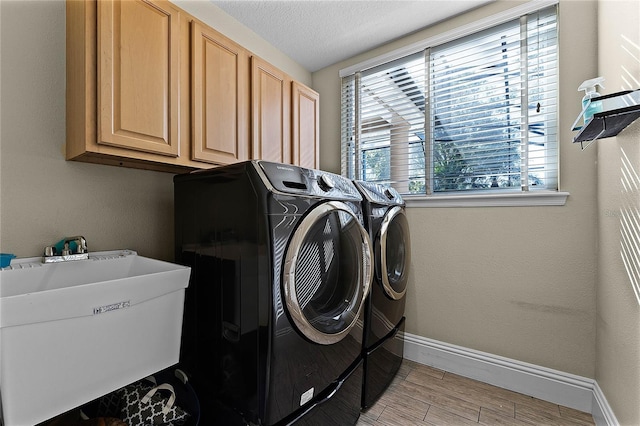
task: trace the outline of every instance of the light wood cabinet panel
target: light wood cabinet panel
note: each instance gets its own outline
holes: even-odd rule
[[[98,54],[99,72],[98,77],[99,143],[175,157],[179,156],[179,81],[180,57],[179,40],[180,10],[167,1],[151,0],[137,1],[98,1]]]
[[[96,16],[97,12],[95,2],[73,1],[66,1],[66,142],[66,159],[85,159],[89,158],[98,161],[92,154],[87,154],[92,144],[96,144],[97,139],[96,120],[96,47]]]
[[[144,144],[140,147],[137,140],[131,143],[119,141],[105,143],[100,127],[106,122],[100,115],[108,115],[111,107],[99,104],[104,88],[100,59],[105,57],[98,52],[99,26],[99,3],[104,3],[100,7],[111,5],[117,8],[119,2],[87,0],[83,1],[66,1],[66,74],[66,159],[125,167],[180,173],[203,167],[207,164],[193,162],[185,153],[189,153],[189,90],[177,90],[176,81],[181,81],[184,74],[182,69],[167,68],[167,73],[174,73],[170,83],[179,93],[179,106],[175,99],[177,91],[169,90],[167,83],[160,88],[163,107],[162,120],[140,125],[124,120],[136,134],[133,139],[143,139]],[[127,94],[125,110],[135,103],[146,106],[148,99]],[[172,11],[171,31],[180,34],[183,26]],[[185,55],[177,58],[180,66],[189,70],[189,50]],[[169,2],[153,2],[167,11],[175,8]],[[182,53],[182,48],[173,46],[170,60]],[[119,24],[133,25],[130,19],[116,19]],[[187,113],[185,126],[182,116],[176,116],[176,111]],[[152,4],[136,0],[137,6],[147,7]],[[170,137],[158,139],[159,134],[174,135]],[[185,83],[189,88],[189,77],[187,72]],[[149,140],[139,136],[152,135]],[[184,19],[186,14],[181,12],[179,18]],[[121,29],[116,29],[115,34],[122,33]],[[153,8],[152,13],[162,13]],[[122,76],[132,72],[128,69]],[[135,3],[129,0],[121,3]],[[181,131],[176,139],[177,129]],[[144,9],[144,14],[151,13]],[[169,63],[168,56],[164,63]],[[166,122],[158,125],[160,121]]]
[[[217,164],[226,164],[249,159],[249,54],[241,47],[212,29],[193,20],[191,41],[192,55],[192,120],[193,138],[192,159]]]
[[[252,150],[253,158],[282,163],[291,163],[290,128],[290,98],[291,80],[286,74],[259,58],[254,56],[251,60],[251,72]]]
[[[102,34],[99,27],[99,7],[111,6],[118,7],[119,1],[71,0],[66,2],[66,48],[67,70],[66,98],[67,118],[66,159],[71,160],[143,169],[179,173],[210,166],[210,164],[192,161],[189,156],[191,135],[190,127],[190,43],[188,14],[181,11],[178,16],[171,13],[171,27],[172,35],[178,34],[180,45],[171,47],[171,63],[178,54],[179,69],[164,67],[172,74],[169,84],[178,91],[179,102],[175,102],[176,91],[169,90],[168,85],[158,85],[163,105],[161,120],[150,120],[151,124],[127,124],[135,129],[135,141],[118,141],[105,143],[102,135],[114,133],[110,129],[102,133],[100,125],[106,123],[101,114],[109,114],[111,107],[99,104],[104,88],[100,59],[105,57],[98,52],[98,40]],[[162,1],[151,3],[134,0],[140,7],[159,6],[166,11],[174,9],[179,10],[169,3]],[[149,102],[145,97],[127,95],[126,103],[132,104],[145,105]],[[118,23],[132,27],[131,19],[117,19]],[[173,136],[160,140],[157,135],[165,133]],[[157,9],[144,9],[144,14],[155,13]],[[144,142],[142,146],[137,145],[139,138]],[[150,140],[145,140],[144,135],[151,135]],[[168,19],[164,13],[165,18],[158,18],[153,15],[156,20]],[[131,0],[126,0],[121,3],[135,3]],[[116,29],[115,34],[124,32],[120,29]],[[179,115],[175,117],[176,107]],[[167,55],[166,64],[170,62]]]
[[[292,140],[293,164],[308,168],[319,169],[319,94],[301,83],[294,81],[292,85]]]

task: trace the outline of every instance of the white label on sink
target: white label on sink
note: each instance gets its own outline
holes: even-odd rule
[[[105,306],[98,307],[93,310],[94,315],[100,314],[112,311],[130,307],[131,304],[129,299],[129,301],[125,301],[108,305],[103,305]]]
[[[303,405],[312,399],[314,395],[314,388],[312,387],[301,395],[300,404],[301,407]]]

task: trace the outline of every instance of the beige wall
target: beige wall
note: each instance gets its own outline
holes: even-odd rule
[[[595,376],[595,311],[597,220],[595,150],[581,151],[579,146],[572,144],[572,134],[569,129],[580,110],[580,96],[576,89],[582,81],[596,75],[597,60],[593,48],[596,44],[596,32],[584,30],[596,24],[596,2],[562,1],[560,7],[560,124],[561,190],[571,192],[565,207],[432,208],[409,208],[408,214],[412,235],[413,258],[407,305],[407,332],[587,377]],[[340,170],[339,84],[338,71],[348,66],[520,4],[513,1],[500,1],[383,47],[319,71],[313,74],[313,86],[321,94],[321,167],[335,171]]]
[[[128,248],[137,250],[142,255],[169,260],[173,259],[173,175],[169,174],[65,161],[65,4],[63,0],[25,2],[21,1],[0,0],[0,79],[1,90],[0,109],[0,251],[14,253],[20,257],[41,255],[44,247],[66,236],[81,235],[86,236],[90,251]],[[239,42],[300,81],[309,83],[312,75],[253,34],[247,34],[246,29],[207,1],[175,2],[190,9],[205,22],[219,23],[232,38],[245,34]]]
[[[597,142],[598,164],[598,204],[599,254],[598,259],[596,379],[622,425],[640,425],[640,302],[634,294],[633,285],[640,286],[640,162],[640,122],[636,122],[616,137]],[[606,77],[604,94],[640,88],[640,1],[600,1],[598,11],[599,35],[598,47],[599,75]],[[631,260],[627,264],[633,272],[628,275],[622,255]]]

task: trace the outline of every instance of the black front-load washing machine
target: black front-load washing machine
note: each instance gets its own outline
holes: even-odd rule
[[[180,364],[188,374],[201,403],[201,424],[212,425],[238,424],[265,425],[295,424],[342,425],[355,424],[359,416],[363,365],[361,354],[363,331],[360,313],[369,291],[373,273],[372,248],[361,211],[361,196],[351,181],[338,175],[282,164],[259,161],[249,161],[227,166],[175,176],[174,181],[176,262],[192,267],[191,281],[186,294]]]
[[[390,384],[399,368],[404,354],[404,324],[405,298],[410,262],[410,238],[408,222],[405,213],[405,204],[399,193],[393,187],[362,181],[355,181],[356,186],[363,196],[363,210],[365,217],[365,223],[369,231],[374,251],[375,267],[374,278],[369,296],[365,303],[363,352],[364,356],[364,376],[362,400],[363,409],[369,408]]]

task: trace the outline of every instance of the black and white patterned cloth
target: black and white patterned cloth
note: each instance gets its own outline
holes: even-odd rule
[[[98,411],[100,415],[106,415],[120,418],[130,426],[179,426],[184,424],[190,415],[174,403],[175,397],[172,386],[168,384],[164,384],[157,386],[149,380],[142,380],[129,385],[101,398]]]

